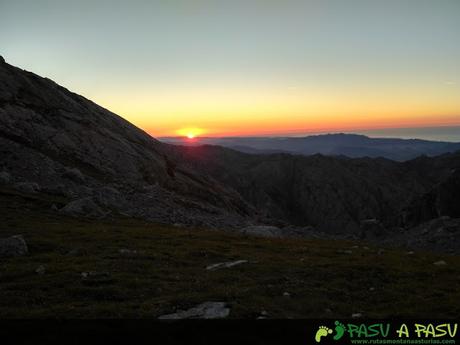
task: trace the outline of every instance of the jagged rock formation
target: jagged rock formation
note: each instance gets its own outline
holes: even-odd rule
[[[400,163],[384,159],[355,159],[331,157],[316,155],[308,157],[285,154],[259,155],[251,155],[216,146],[203,146],[199,147],[171,147],[182,162],[187,162],[195,169],[211,176],[236,190],[249,202],[269,216],[302,226],[311,225],[321,232],[348,234],[353,233],[359,236],[361,220],[376,219],[386,227],[396,225],[401,211],[414,197],[422,194],[431,188],[440,174],[436,173],[436,178],[418,171],[417,167],[413,167],[410,162]]]

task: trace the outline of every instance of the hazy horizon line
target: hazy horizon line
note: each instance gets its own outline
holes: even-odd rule
[[[367,136],[370,138],[406,139],[453,142],[460,142],[460,124],[454,125],[425,126],[421,127],[391,127],[364,129],[342,130],[327,130],[313,131],[297,132],[270,133],[245,135],[219,134],[197,135],[195,139],[218,138],[277,138],[286,137],[291,138],[324,135],[336,135],[340,134],[361,135]],[[185,136],[177,135],[164,135],[155,137],[159,138],[185,138]],[[428,133],[434,131],[446,132],[444,133]],[[410,137],[410,132],[413,132],[414,137]],[[449,141],[447,137],[453,137]]]

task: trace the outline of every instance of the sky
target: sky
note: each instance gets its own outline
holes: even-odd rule
[[[192,135],[220,136],[293,134],[329,131],[377,130],[383,128],[460,126],[460,0],[337,0],[307,1],[283,0],[209,1],[203,0],[135,1],[0,0],[0,53],[9,63],[47,77],[111,110],[155,136]]]

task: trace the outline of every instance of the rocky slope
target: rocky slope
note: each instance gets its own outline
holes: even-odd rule
[[[103,216],[110,212],[117,212],[161,222],[228,227],[246,224],[245,217],[254,211],[233,191],[221,185],[211,178],[205,178],[171,161],[163,149],[163,145],[144,132],[118,116],[82,97],[69,91],[50,80],[9,65],[1,59],[0,64],[0,184],[26,193],[42,193],[62,197],[64,204],[55,206],[63,212],[79,215]]]

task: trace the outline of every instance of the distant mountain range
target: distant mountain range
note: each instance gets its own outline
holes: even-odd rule
[[[332,156],[345,156],[353,158],[364,157],[381,157],[399,161],[403,161],[415,158],[422,155],[433,156],[460,150],[460,143],[422,140],[418,139],[378,138],[371,138],[363,135],[351,134],[326,134],[302,137],[230,137],[214,138],[210,137],[196,138],[192,140],[180,137],[169,137],[159,138],[164,142],[187,146],[194,146],[206,144],[224,146],[241,152],[258,154],[287,153],[306,155],[320,154]]]

